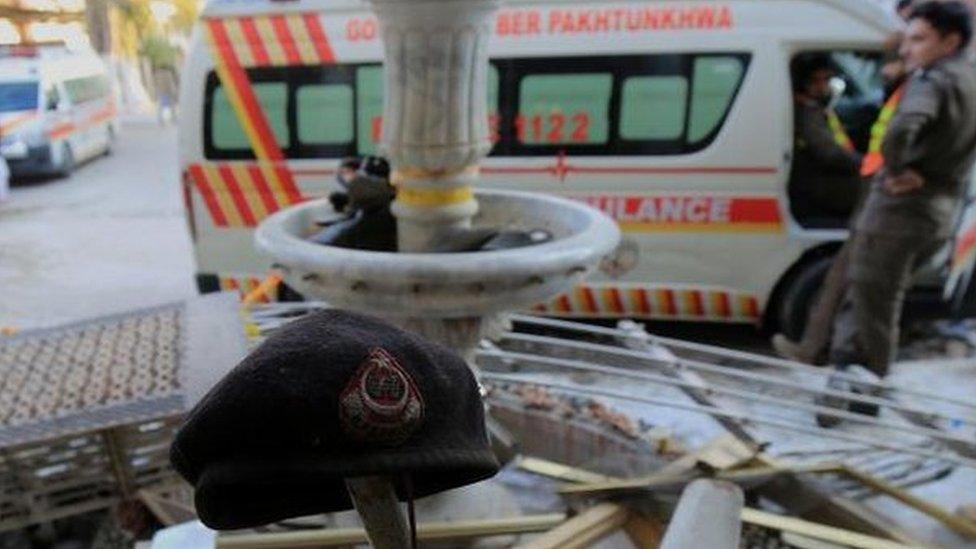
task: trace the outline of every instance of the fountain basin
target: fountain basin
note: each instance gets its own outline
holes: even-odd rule
[[[508,310],[522,310],[568,290],[577,283],[607,254],[617,246],[620,236],[616,223],[601,212],[576,201],[532,193],[480,190],[476,194],[480,212],[471,220],[474,227],[490,227],[507,230],[543,229],[553,234],[553,241],[527,247],[496,251],[453,253],[396,253],[365,251],[315,244],[304,239],[314,230],[315,220],[330,215],[331,207],[327,200],[310,201],[278,212],[261,223],[254,237],[258,248],[280,266],[285,280],[292,288],[309,298],[321,299],[334,306],[369,312],[386,317],[468,318]]]

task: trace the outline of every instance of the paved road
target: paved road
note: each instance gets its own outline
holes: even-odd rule
[[[175,130],[150,123],[127,123],[112,155],[83,165],[69,178],[15,184],[9,199],[0,205],[0,325],[27,328],[55,325],[83,318],[177,300],[194,294],[192,249],[185,223],[178,181]]]

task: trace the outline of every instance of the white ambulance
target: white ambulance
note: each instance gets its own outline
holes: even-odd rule
[[[763,324],[795,333],[833,253],[846,236],[845,221],[789,201],[794,118],[789,65],[796,55],[815,51],[829,55],[845,85],[836,109],[853,139],[863,149],[883,99],[879,62],[883,43],[901,24],[885,9],[870,0],[731,0],[539,2],[505,1],[492,26],[488,88],[494,149],[483,165],[481,186],[556,193],[585,201],[612,215],[625,231],[622,244],[587,283],[535,310],[565,317],[625,317]],[[197,31],[181,89],[180,151],[186,203],[195,246],[200,290],[252,289],[271,267],[252,247],[252,230],[265,216],[289,204],[326,195],[334,186],[335,169],[341,157],[376,153],[382,110],[381,44],[377,21],[362,2],[346,0],[210,0]],[[946,273],[944,256],[921,276],[920,292],[940,298]],[[956,257],[971,258],[976,232]]]
[[[67,175],[79,163],[110,151],[118,129],[117,109],[113,89],[104,62],[92,51],[80,51],[61,44],[10,45],[0,49],[0,152],[8,164],[13,176],[36,175]]]

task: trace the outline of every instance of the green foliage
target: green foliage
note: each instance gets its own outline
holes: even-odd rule
[[[139,54],[148,59],[153,68],[176,67],[179,54],[179,49],[162,36],[154,34],[143,39],[139,50]]]

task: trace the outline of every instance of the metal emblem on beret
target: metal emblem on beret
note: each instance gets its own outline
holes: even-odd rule
[[[340,394],[339,412],[341,425],[346,435],[359,442],[377,445],[396,446],[407,440],[419,426],[424,416],[424,403],[413,380],[397,360],[382,348],[373,348]]]

